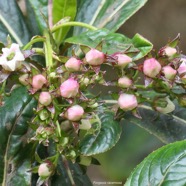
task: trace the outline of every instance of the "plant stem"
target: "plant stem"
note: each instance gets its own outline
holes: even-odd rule
[[[62,156],[62,159],[67,172],[69,178],[72,186],[75,186],[75,183],[70,169],[68,163],[67,158],[66,160],[65,156]]]
[[[36,38],[32,40],[23,47],[23,50],[26,50],[30,48],[34,43],[39,42],[45,42],[45,38],[43,38],[39,37],[41,38]]]
[[[115,100],[104,100],[104,103],[111,104],[117,104],[119,102]]]
[[[90,29],[91,30],[97,30],[97,28],[91,25],[85,23],[79,22],[75,22],[71,21],[73,22],[68,22],[64,23],[54,26],[51,30],[52,33],[56,32],[57,30],[63,27],[72,26],[78,26]]]
[[[52,52],[52,48],[50,40],[50,38],[49,34],[47,30],[44,31],[44,35],[46,38],[46,42],[45,40],[44,47],[45,53],[46,67],[48,68],[49,74],[51,69],[51,68],[53,64]]]
[[[36,53],[40,55],[44,55],[44,50],[41,48],[32,48],[32,50],[35,54]]]

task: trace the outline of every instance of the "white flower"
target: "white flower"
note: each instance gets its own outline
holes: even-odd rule
[[[21,62],[25,60],[24,56],[21,52],[18,44],[13,43],[10,48],[2,48],[2,52],[3,52],[2,56],[0,56],[0,66],[1,64],[3,68],[8,71],[14,71],[20,67],[21,66]]]

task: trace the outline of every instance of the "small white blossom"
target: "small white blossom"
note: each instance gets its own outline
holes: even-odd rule
[[[2,50],[3,54],[0,57],[0,66],[1,64],[3,68],[8,71],[14,71],[20,67],[21,66],[21,62],[25,60],[25,58],[23,54],[21,52],[18,44],[13,43],[10,48],[2,48]]]

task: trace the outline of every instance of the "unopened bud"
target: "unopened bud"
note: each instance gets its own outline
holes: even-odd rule
[[[181,105],[179,106],[186,107],[186,94],[180,94],[178,98],[178,103]]]
[[[79,83],[77,81],[72,78],[71,78],[67,80],[62,83],[60,87],[60,92],[62,97],[69,98],[74,97],[78,94],[79,88]]]
[[[132,62],[132,58],[128,56],[125,54],[118,54],[116,55],[117,59],[117,65],[123,68],[127,66],[128,64]]]
[[[170,57],[177,53],[177,50],[175,48],[171,47],[166,47],[164,50],[165,56],[166,54],[169,58]]]
[[[73,121],[79,121],[82,117],[84,113],[84,109],[80,106],[79,105],[75,105],[67,109],[66,113],[65,111],[65,116],[68,120]]]
[[[165,66],[162,68],[162,72],[164,73],[166,79],[171,80],[173,80],[175,77],[177,73],[177,71],[170,66]]]
[[[51,101],[52,103],[52,98],[49,92],[41,92],[39,97],[39,101],[42,105],[46,106],[50,105]]]
[[[89,65],[96,66],[101,65],[105,60],[105,55],[104,53],[92,48],[88,53],[86,53],[85,57],[86,61]]]
[[[81,60],[79,60],[73,57],[72,57],[65,63],[65,67],[68,68],[66,69],[72,72],[77,71],[79,71],[81,66],[81,62],[82,64]]]
[[[155,101],[155,110],[156,110],[161,113],[166,114],[171,112],[175,110],[175,106],[173,102],[167,97],[163,98],[160,98]]]
[[[26,86],[27,84],[28,86],[28,79],[29,75],[27,74],[25,74],[19,77],[19,79],[20,83]]]
[[[82,119],[81,122],[80,126],[79,124],[79,129],[85,130],[89,130],[91,128],[91,124],[89,119]]]
[[[132,86],[132,80],[126,76],[123,77],[118,79],[118,83],[119,87],[126,88],[128,88]]]
[[[47,81],[45,77],[41,74],[40,74],[33,76],[32,83],[32,87],[37,90],[41,89],[43,86],[43,85],[47,83]]]
[[[184,60],[180,65],[177,71],[178,71],[179,75],[186,73],[186,61]]]
[[[52,169],[53,166],[49,163],[44,163],[40,164],[40,165],[38,169],[38,175],[43,178],[47,178],[47,177],[51,176],[52,172],[53,172]]]
[[[138,106],[138,104],[136,96],[131,94],[127,94],[123,93],[124,94],[121,94],[118,100],[118,104],[121,109],[125,111],[127,111],[132,110]]]
[[[154,58],[150,58],[150,59],[145,60],[143,66],[143,73],[147,76],[152,78],[156,77],[159,73],[161,69],[161,66],[159,62]]]

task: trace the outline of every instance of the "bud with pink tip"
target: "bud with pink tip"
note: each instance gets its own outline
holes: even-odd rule
[[[117,65],[123,68],[125,68],[128,64],[132,62],[132,58],[128,56],[125,54],[118,54],[116,55],[117,59]]]
[[[68,68],[66,69],[72,72],[77,71],[79,71],[81,66],[82,61],[75,58],[76,57],[72,57],[65,63],[65,67]]]
[[[153,78],[157,76],[161,70],[161,66],[159,62],[154,58],[150,58],[150,59],[145,60],[143,66],[143,73],[147,76]]]
[[[128,88],[132,86],[132,80],[126,76],[119,78],[118,81],[118,85],[123,88]]]
[[[33,76],[32,83],[32,87],[37,90],[41,89],[43,86],[43,85],[47,83],[47,81],[45,77],[41,74],[40,74]]]
[[[165,56],[166,54],[169,58],[170,57],[177,53],[177,50],[175,48],[171,47],[170,48],[169,46],[165,48],[164,50]]]
[[[39,96],[39,101],[42,105],[46,106],[50,105],[51,101],[52,103],[52,98],[49,92],[41,92]]]
[[[105,60],[105,55],[104,53],[92,48],[87,54],[86,52],[85,58],[86,62],[90,65],[95,66],[101,65]]]
[[[178,71],[179,75],[186,73],[186,60],[181,60],[183,61],[180,65],[177,71]]]
[[[63,82],[60,87],[60,92],[62,97],[69,98],[75,97],[78,93],[79,89],[79,83],[75,80],[73,78],[69,78],[69,79]]]
[[[175,77],[177,73],[177,71],[170,66],[165,66],[162,68],[162,72],[164,73],[166,79],[171,80],[173,80]]]
[[[52,171],[53,173],[52,168],[53,166],[50,165],[50,163],[44,163],[40,164],[40,165],[38,169],[38,175],[43,178],[46,178],[52,175]]]
[[[121,94],[118,100],[118,104],[121,109],[125,111],[127,111],[132,110],[138,106],[138,104],[137,99],[135,95],[123,93],[124,94]]]
[[[66,114],[65,112],[65,117],[71,121],[77,121],[81,119],[84,113],[84,109],[79,105],[75,105],[67,109]]]

